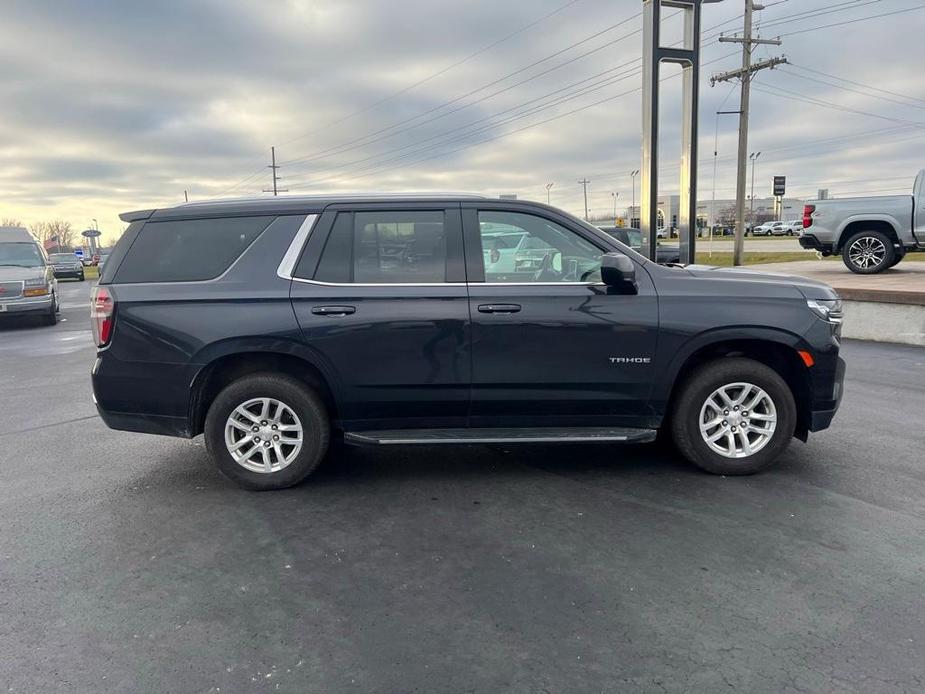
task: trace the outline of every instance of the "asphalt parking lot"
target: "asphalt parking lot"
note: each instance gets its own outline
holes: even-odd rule
[[[240,491],[209,466],[201,440],[188,441],[109,431],[94,414],[88,375],[93,356],[87,316],[90,283],[62,283],[63,322],[52,328],[8,320],[0,326],[0,692],[416,692],[815,691],[901,692],[925,690],[925,348],[846,343],[848,374],[845,401],[832,429],[792,445],[777,468],[752,478],[720,478],[699,473],[663,448],[595,446],[376,450],[350,449],[297,489],[261,494]]]

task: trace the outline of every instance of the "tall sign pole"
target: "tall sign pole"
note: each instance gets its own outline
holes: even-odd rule
[[[643,249],[650,259],[655,259],[657,243],[659,93],[661,63],[673,63],[682,66],[682,151],[681,155],[679,229],[681,263],[693,263],[695,258],[696,217],[698,113],[699,88],[701,7],[703,3],[717,2],[721,0],[643,0],[643,131],[641,181],[640,224],[643,240]],[[660,27],[662,8],[679,8],[684,14],[684,30],[683,45],[679,48],[661,46]]]

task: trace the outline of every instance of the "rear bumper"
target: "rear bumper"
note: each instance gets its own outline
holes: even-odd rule
[[[0,316],[17,313],[34,312],[38,312],[47,313],[51,307],[54,300],[52,295],[34,298],[19,298],[7,301],[0,299]]]
[[[195,372],[186,365],[151,363],[140,364],[123,362],[104,350],[96,359],[91,372],[94,404],[105,424],[112,429],[190,438],[194,435],[189,415],[191,374]]]
[[[192,438],[187,418],[132,413],[110,412],[105,410],[97,403],[97,410],[104,423],[110,428],[115,430],[162,435],[175,437]]]
[[[798,238],[800,246],[806,249],[818,250],[825,255],[832,255],[832,243],[823,243],[814,235],[805,233]]]

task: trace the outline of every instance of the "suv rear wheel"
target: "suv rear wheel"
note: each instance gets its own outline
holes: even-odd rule
[[[872,230],[859,232],[848,238],[842,249],[842,256],[844,264],[853,272],[860,274],[875,274],[893,266],[896,255],[892,240],[884,232]]]
[[[746,358],[728,358],[704,364],[685,382],[675,401],[671,424],[673,440],[684,456],[700,468],[715,474],[732,475],[753,474],[770,465],[787,447],[794,432],[796,420],[796,405],[790,388],[777,372],[762,363]]]
[[[212,402],[205,420],[204,437],[209,452],[221,472],[244,488],[255,490],[283,489],[299,483],[315,470],[325,455],[330,437],[328,414],[320,398],[304,384],[290,377],[272,373],[259,373],[239,379],[222,390]]]

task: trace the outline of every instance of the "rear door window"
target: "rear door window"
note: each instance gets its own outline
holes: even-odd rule
[[[321,282],[371,284],[441,283],[446,282],[447,268],[447,243],[444,211],[365,211],[361,212],[341,212],[337,216],[320,258],[314,279]]]
[[[145,223],[121,264],[113,281],[119,283],[198,281],[213,279],[224,273],[276,217],[270,216],[255,217],[235,217],[174,221],[150,221]]]

